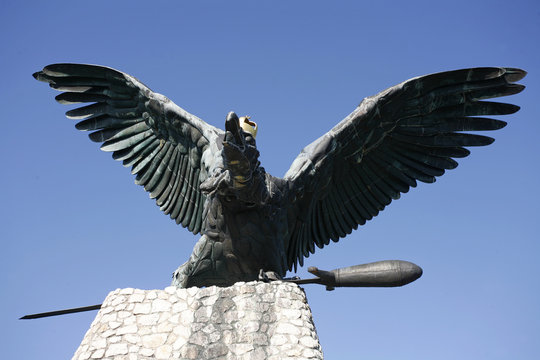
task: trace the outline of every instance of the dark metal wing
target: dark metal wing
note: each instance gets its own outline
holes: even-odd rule
[[[92,141],[103,142],[101,150],[113,152],[112,157],[116,160],[122,160],[124,167],[131,167],[132,174],[136,174],[135,183],[143,186],[163,212],[195,234],[201,231],[205,197],[198,187],[209,175],[213,169],[218,151],[215,145],[217,137],[223,132],[182,109],[164,96],[153,92],[134,77],[111,68],[93,65],[77,64],[53,64],[32,75],[38,80],[49,83],[52,88],[64,92],[55,97],[57,101],[63,104],[93,103],[89,105],[71,110],[66,113],[67,118],[83,120],[76,124],[77,129],[85,131],[94,131],[88,135]]]
[[[505,126],[506,122],[477,116],[510,114],[519,110],[518,106],[481,100],[520,93],[525,86],[513,83],[523,78],[527,74],[523,70],[511,68],[474,68],[433,74],[411,79],[366,99],[348,116],[326,134],[302,150],[284,177],[291,183],[294,199],[291,210],[293,225],[291,239],[286,244],[289,270],[296,266],[298,261],[303,266],[303,258],[315,252],[315,245],[321,248],[331,240],[337,241],[374,217],[402,193],[417,185],[417,180],[428,183],[435,182],[435,177],[443,175],[446,169],[454,169],[458,164],[453,158],[466,157],[469,153],[465,146],[483,146],[493,143],[493,138],[462,132],[470,131],[496,130]]]

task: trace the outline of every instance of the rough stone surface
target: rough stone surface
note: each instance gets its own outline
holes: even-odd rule
[[[324,359],[313,322],[311,312],[302,289],[295,284],[280,282],[264,283],[260,282],[236,283],[227,289],[217,287],[178,289],[172,286],[162,290],[117,289],[109,294],[75,354],[72,360],[93,359],[257,359]]]

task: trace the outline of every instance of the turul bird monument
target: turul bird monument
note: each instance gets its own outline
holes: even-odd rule
[[[75,125],[77,129],[90,132],[90,140],[102,143],[101,150],[109,152],[135,175],[135,183],[144,187],[163,213],[193,233],[201,235],[189,259],[174,272],[172,284],[178,287],[230,286],[239,281],[283,279],[288,271],[296,269],[310,253],[342,238],[370,220],[419,181],[429,183],[458,165],[455,159],[469,156],[468,147],[492,144],[493,138],[466,132],[502,129],[507,123],[484,116],[508,115],[518,111],[518,106],[484,100],[520,93],[525,87],[515,83],[526,75],[525,71],[514,68],[483,67],[444,72],[413,78],[365,99],[342,121],[303,149],[282,178],[269,175],[261,165],[256,144],[257,124],[251,118],[230,112],[226,117],[224,130],[212,126],[178,106],[166,97],[154,92],[134,77],[120,71],[102,66],[66,63],[49,65],[33,76],[61,93],[55,99],[62,104],[92,103],[67,111],[67,118],[82,120]],[[412,263],[389,261],[331,271],[310,269],[329,289],[335,285],[398,286],[420,277],[421,270]],[[377,279],[354,277],[362,270],[377,275]],[[397,275],[386,279],[381,274]],[[411,276],[403,280],[404,272]]]

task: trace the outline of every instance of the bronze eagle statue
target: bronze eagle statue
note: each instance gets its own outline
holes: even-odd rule
[[[342,238],[364,224],[419,181],[429,183],[458,165],[454,159],[469,156],[468,146],[483,146],[493,143],[493,138],[466,132],[501,129],[506,122],[483,116],[512,114],[519,110],[519,106],[484,100],[520,93],[525,87],[515,83],[527,74],[521,69],[489,67],[457,70],[416,77],[364,99],[354,111],[325,134],[304,148],[282,178],[272,176],[261,167],[255,140],[257,125],[247,117],[239,117],[233,112],[227,114],[224,131],[208,124],[175,104],[165,96],[154,92],[134,77],[109,67],[67,63],[49,65],[32,76],[62,92],[55,99],[62,104],[92,103],[66,112],[68,118],[82,120],[75,125],[77,129],[90,132],[91,141],[103,143],[101,149],[109,152],[136,176],[135,183],[141,185],[166,215],[193,233],[201,235],[189,259],[173,273],[173,284],[179,287],[219,285],[227,286],[239,281],[257,280],[261,277],[279,279],[302,262],[310,253]]]

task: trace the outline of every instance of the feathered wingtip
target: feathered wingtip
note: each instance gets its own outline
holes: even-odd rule
[[[509,82],[516,82],[522,79],[527,75],[527,71],[517,68],[504,68],[505,70],[505,79]]]
[[[49,83],[50,81],[50,79],[45,75],[43,71],[39,71],[32,74],[32,75],[36,80]]]

